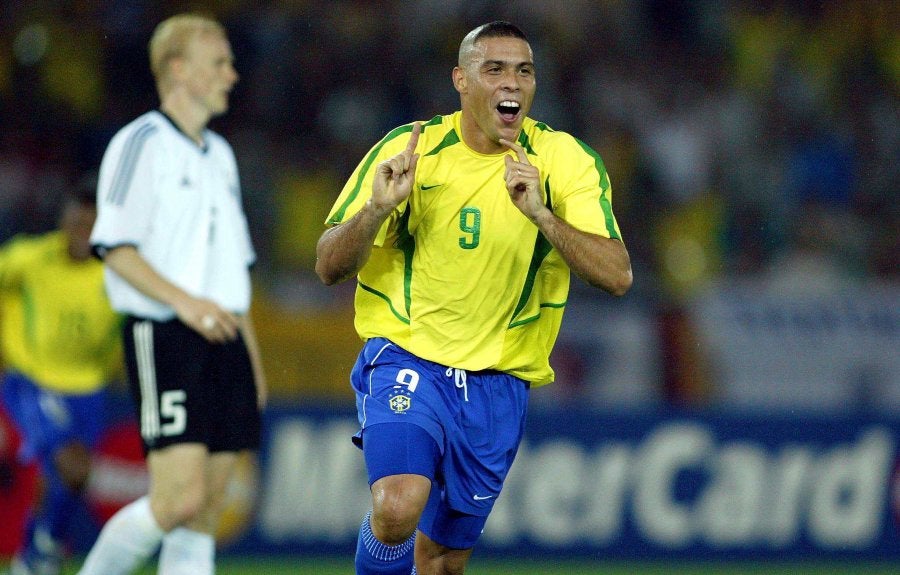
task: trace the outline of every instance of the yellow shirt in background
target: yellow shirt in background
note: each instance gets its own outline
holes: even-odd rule
[[[0,349],[5,367],[20,372],[42,387],[62,393],[83,394],[95,391],[121,373],[120,317],[111,308],[104,290],[102,263],[98,260],[74,261],[68,256],[65,235],[59,231],[37,236],[16,236],[0,249]]]

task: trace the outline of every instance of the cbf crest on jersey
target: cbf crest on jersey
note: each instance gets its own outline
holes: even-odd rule
[[[411,405],[411,397],[402,393],[406,390],[399,390],[391,393],[388,400],[390,409],[396,413],[403,413],[409,409]]]

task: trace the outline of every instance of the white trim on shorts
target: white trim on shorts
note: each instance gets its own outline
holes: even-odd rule
[[[161,422],[160,423],[159,405],[154,355],[153,328],[153,321],[145,320],[134,323],[132,329],[135,347],[135,352],[139,383],[141,392],[140,421],[141,435],[148,443],[160,436]]]

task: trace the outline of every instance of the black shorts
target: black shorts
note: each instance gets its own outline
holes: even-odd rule
[[[252,367],[246,346],[242,338],[223,344],[212,344],[177,319],[161,322],[128,316],[123,327],[125,357],[131,394],[135,404],[145,451],[186,443],[203,443],[212,452],[259,449],[261,424]]]

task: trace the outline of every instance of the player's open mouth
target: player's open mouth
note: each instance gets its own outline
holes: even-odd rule
[[[496,108],[502,120],[507,123],[512,123],[517,119],[520,108],[520,103],[510,100],[504,100],[499,103]]]

